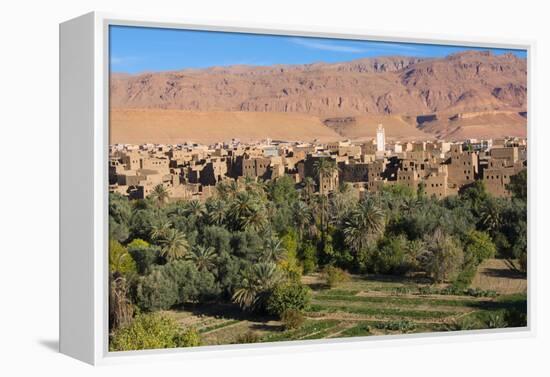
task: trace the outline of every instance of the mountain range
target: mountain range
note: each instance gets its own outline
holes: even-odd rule
[[[267,119],[276,115],[279,120],[284,112],[285,128],[300,127],[298,117],[294,126],[293,116],[308,117],[310,124],[313,119],[318,120],[318,127],[329,128],[330,132],[309,127],[308,135],[298,132],[294,137],[316,138],[315,132],[325,137],[362,139],[371,137],[374,123],[388,124],[387,137],[436,138],[458,139],[478,137],[526,136],[527,100],[527,60],[511,54],[496,54],[486,51],[466,51],[441,58],[388,57],[358,59],[348,62],[293,65],[212,67],[203,69],[187,69],[179,71],[142,73],[137,75],[111,74],[110,97],[112,113],[112,138],[119,121],[125,124],[128,132],[140,133],[143,126],[137,115],[149,111],[147,125],[161,130],[169,117],[173,133],[181,128],[186,138],[193,138],[193,130],[186,121],[194,113],[204,114],[194,118],[193,128],[203,127],[196,141],[214,141],[207,138],[209,128],[218,137],[226,136],[247,138],[247,126],[241,130],[242,135],[224,133],[224,118],[220,113],[254,113],[250,128],[258,122],[270,123],[267,133],[278,124]],[[164,122],[157,122],[150,114],[162,114]],[[130,129],[125,115],[133,119]],[[284,131],[277,136],[286,137]],[[154,137],[154,131],[146,137]]]

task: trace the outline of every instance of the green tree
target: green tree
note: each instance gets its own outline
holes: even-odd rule
[[[344,225],[343,230],[345,242],[351,249],[357,253],[361,250],[367,247],[369,243],[377,239],[383,232],[385,221],[385,216],[382,210],[375,205],[374,201],[370,199],[367,199],[360,202],[356,209],[354,209],[348,219],[344,221]]]
[[[267,309],[270,314],[281,317],[284,312],[291,309],[299,311],[303,311],[308,308],[311,300],[311,291],[308,287],[296,282],[289,282],[291,283],[280,284],[276,286],[269,298],[267,304]]]
[[[153,201],[159,208],[163,206],[168,200],[170,195],[168,191],[164,185],[160,184],[157,184],[153,189],[149,196]]]
[[[292,210],[292,214],[296,228],[298,232],[299,240],[303,239],[304,232],[309,230],[313,223],[313,217],[310,209],[308,205],[301,201],[296,201],[293,205]]]
[[[250,229],[256,231],[261,231],[266,226],[267,218],[265,211],[259,200],[249,193],[245,192],[238,192],[230,207],[229,212],[231,218],[232,226],[235,230],[241,230]]]
[[[302,196],[304,200],[307,204],[310,204],[313,196],[315,192],[315,188],[316,186],[315,182],[312,177],[307,177],[303,180],[302,185],[303,187],[302,192]]]
[[[264,243],[262,254],[262,259],[267,262],[278,262],[282,260],[285,256],[286,251],[282,244],[282,240],[272,236],[266,239]]]
[[[156,246],[152,246],[147,242],[143,240],[139,239],[135,239],[127,245],[128,251],[134,260],[135,261],[138,273],[144,275],[149,273],[152,266],[158,258],[158,251]]]
[[[217,255],[215,251],[212,247],[205,247],[201,245],[196,245],[192,250],[192,252],[188,255],[188,259],[192,261],[199,271],[210,271],[215,268],[216,265]]]
[[[186,203],[184,215],[187,216],[191,217],[196,221],[200,220],[206,213],[206,211],[205,207],[200,201],[196,200],[192,200]]]
[[[150,236],[152,240],[161,240],[167,237],[168,234],[172,226],[171,222],[166,219],[162,217],[156,219],[151,228],[151,232]]]
[[[406,238],[401,235],[396,237],[394,236],[384,238],[378,243],[378,247],[371,257],[372,268],[376,273],[389,274],[404,274],[411,268],[407,254],[407,248],[408,244]]]
[[[221,226],[225,220],[227,209],[226,203],[222,200],[218,199],[213,199],[206,202],[206,210],[208,221],[211,225]]]
[[[463,252],[458,243],[453,237],[446,235],[441,229],[437,229],[434,233],[425,237],[425,241],[426,247],[424,252],[421,257],[421,266],[427,274],[437,282],[449,281],[455,278],[460,271],[464,260]]]
[[[299,256],[302,263],[304,273],[307,274],[312,272],[316,269],[318,264],[317,257],[317,251],[313,244],[309,242],[303,244],[300,250],[300,254]]]
[[[126,275],[131,274],[136,272],[137,270],[135,262],[129,253],[127,248],[122,245],[117,241],[113,240],[110,240],[109,245],[109,271],[112,273],[117,272]]]
[[[507,189],[511,192],[513,197],[527,202],[527,188],[528,190],[527,181],[527,169],[523,169],[518,173],[510,177],[510,182],[507,186]]]
[[[161,255],[170,261],[182,258],[186,255],[189,249],[189,244],[184,234],[174,229],[169,229],[166,234],[159,242],[161,246]]]
[[[491,238],[487,233],[474,230],[468,234],[468,236],[465,242],[465,262],[474,264],[476,266],[480,264],[483,260],[495,257],[496,252],[496,248]]]
[[[234,293],[232,298],[234,302],[238,304],[242,309],[250,311],[261,311],[265,310],[268,298],[271,292],[277,284],[281,281],[282,277],[275,264],[263,262],[252,265],[244,274],[241,285]]]
[[[323,186],[321,183],[324,179],[332,177],[332,176],[338,169],[337,164],[336,166],[336,161],[331,158],[320,158],[314,162],[313,167],[313,171],[315,176],[320,183],[319,187],[321,195],[329,194],[324,192]]]

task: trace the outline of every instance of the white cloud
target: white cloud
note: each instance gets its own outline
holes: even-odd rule
[[[339,52],[356,53],[362,53],[368,51],[365,49],[351,46],[339,45],[331,43],[322,42],[315,40],[303,38],[290,38],[291,42],[295,44],[303,46],[307,48],[319,50]]]
[[[127,66],[132,64],[140,60],[139,58],[131,56],[111,56],[110,59],[111,64],[121,66]]]
[[[291,38],[290,41],[295,44],[311,49],[337,52],[358,53],[363,53],[375,50],[387,50],[397,53],[400,51],[418,51],[417,47],[413,45],[409,45],[393,43],[376,42],[364,41],[365,47],[352,46],[348,45],[344,45],[321,41],[316,39],[300,38]]]

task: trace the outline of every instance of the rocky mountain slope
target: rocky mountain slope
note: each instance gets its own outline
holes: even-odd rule
[[[444,111],[451,112],[468,112],[498,110],[525,111],[527,94],[526,73],[526,61],[511,54],[495,55],[488,52],[470,51],[436,59],[424,59],[397,57],[362,59],[344,63],[262,67],[248,66],[215,67],[206,69],[171,72],[146,73],[138,75],[113,75],[111,82],[111,105],[115,108],[151,108],[205,111],[299,112],[323,117],[374,114],[400,114],[417,115]]]
[[[289,139],[304,133],[291,131],[290,120],[295,115],[306,115],[320,120],[311,130],[321,132],[320,136],[335,135],[352,138],[373,137],[370,132],[374,121],[391,125],[395,137],[433,137],[454,139],[476,137],[526,136],[527,70],[526,60],[511,54],[496,55],[482,51],[467,51],[442,58],[425,59],[404,57],[389,57],[355,60],[350,62],[297,65],[215,67],[204,69],[188,69],[180,71],[147,73],[135,75],[113,74],[111,78],[111,108],[120,110],[111,125],[123,124],[129,136],[132,123],[140,123],[135,114],[140,114],[161,129],[167,128],[159,120],[163,110],[175,110],[170,114],[171,134],[184,127],[186,137],[193,137],[195,132],[213,134],[238,118],[233,113],[230,117],[231,121],[223,122],[222,112],[267,113],[265,117],[254,115],[245,118],[242,135],[228,134],[243,139],[251,132],[255,135],[254,127],[264,128],[249,122],[254,119],[268,119],[267,124],[289,131]],[[185,123],[194,118],[185,113],[201,113],[200,122],[203,131],[195,131]],[[287,113],[284,127],[272,122],[276,113]],[[151,114],[144,115],[143,110],[152,110]],[[319,131],[319,125],[330,130]],[[312,133],[307,139],[314,139],[316,135]],[[301,127],[298,121],[291,127]],[[284,138],[284,132],[276,135]]]

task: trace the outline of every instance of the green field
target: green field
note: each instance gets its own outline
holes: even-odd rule
[[[266,342],[379,335],[510,327],[524,325],[526,309],[526,297],[524,292],[500,293],[496,291],[485,291],[481,288],[451,293],[443,287],[426,286],[425,282],[409,278],[400,278],[393,276],[352,276],[350,281],[331,289],[323,285],[318,276],[310,275],[302,278],[313,290],[312,302],[306,313],[306,321],[297,329],[285,331],[280,321],[269,317],[247,315],[232,304],[206,305],[169,312],[184,326],[192,326],[198,330],[203,345],[230,344],[245,341],[243,336],[253,334],[253,341]]]

